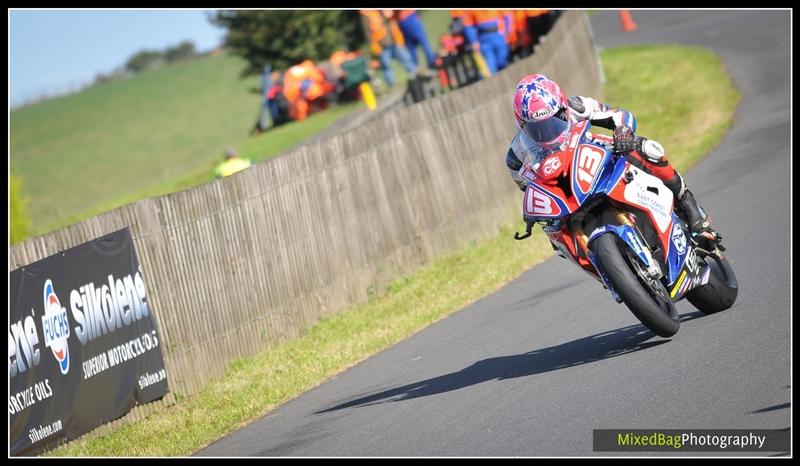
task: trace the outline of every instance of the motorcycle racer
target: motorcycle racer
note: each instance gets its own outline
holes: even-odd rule
[[[617,153],[630,154],[632,161],[643,170],[661,179],[674,195],[676,208],[685,215],[691,234],[715,241],[721,238],[711,227],[708,216],[698,205],[683,178],[668,161],[663,146],[656,141],[635,135],[637,125],[635,117],[626,110],[612,108],[590,97],[574,96],[567,98],[556,82],[541,74],[531,74],[523,77],[516,86],[513,102],[518,131],[512,140],[506,155],[506,163],[512,178],[524,192],[527,184],[520,172],[525,164],[535,168],[549,155],[565,147],[572,125],[588,119],[592,125],[602,127],[613,131],[613,150]]]

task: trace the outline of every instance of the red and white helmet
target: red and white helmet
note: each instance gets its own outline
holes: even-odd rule
[[[565,142],[569,133],[571,126],[566,114],[562,110],[566,109],[567,99],[556,82],[541,74],[531,74],[523,77],[517,84],[514,96],[514,111],[517,123],[520,129],[547,150],[555,150]]]

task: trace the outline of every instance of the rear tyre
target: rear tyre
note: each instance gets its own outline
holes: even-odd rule
[[[592,241],[590,248],[596,256],[601,266],[625,304],[638,319],[649,329],[654,333],[662,337],[669,337],[673,335],[679,330],[680,322],[678,313],[669,297],[669,293],[660,281],[647,279],[637,261],[631,254],[627,246],[621,242],[615,234],[607,233],[601,235]]]
[[[738,283],[732,268],[727,260],[718,261],[710,256],[705,256],[705,260],[711,268],[708,282],[702,286],[691,290],[686,293],[687,300],[700,311],[706,314],[712,314],[730,308],[736,300],[738,293]]]

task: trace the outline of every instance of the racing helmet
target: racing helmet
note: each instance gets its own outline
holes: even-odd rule
[[[513,101],[515,118],[520,129],[529,137],[541,145],[544,149],[552,151],[556,150],[563,145],[566,141],[572,126],[566,113],[567,99],[556,82],[541,74],[531,74],[523,77],[517,84]]]

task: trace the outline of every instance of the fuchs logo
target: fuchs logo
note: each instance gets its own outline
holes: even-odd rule
[[[673,227],[671,238],[677,250],[678,254],[682,255],[686,249],[686,238],[680,226],[676,223]]]
[[[70,334],[69,322],[67,316],[67,312],[65,308],[61,306],[60,302],[54,291],[52,281],[48,278],[44,285],[44,310],[45,314],[42,318],[42,324],[45,341],[45,346],[50,348],[54,356],[58,362],[61,373],[65,375],[69,372],[69,359],[68,338]]]

